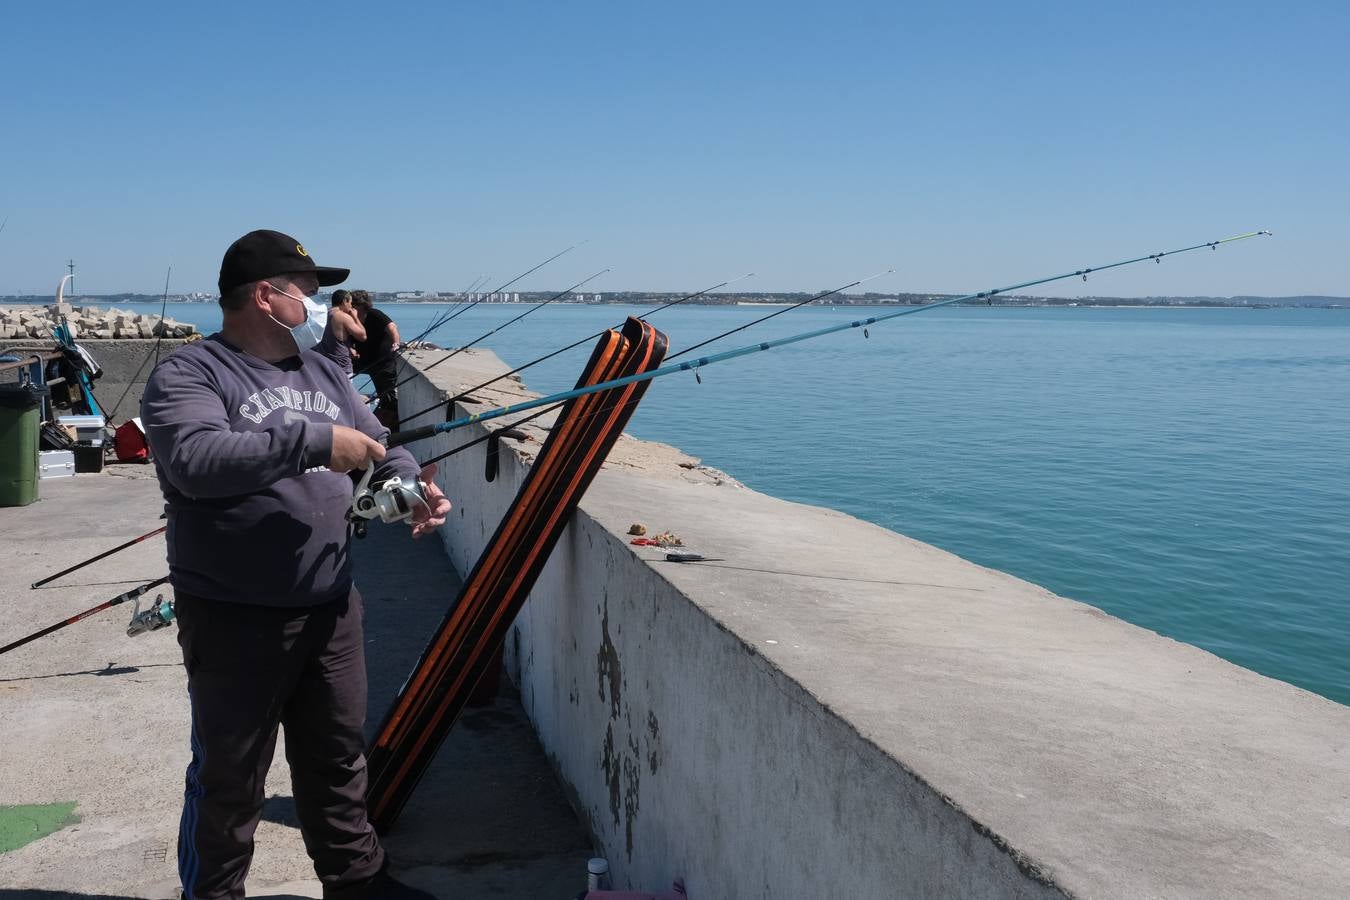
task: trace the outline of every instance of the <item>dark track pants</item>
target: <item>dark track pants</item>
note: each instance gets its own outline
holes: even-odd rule
[[[324,884],[344,884],[374,875],[382,867],[385,855],[366,816],[365,795],[367,779],[363,727],[367,694],[360,595],[353,589],[348,597],[317,607],[287,609],[222,602],[178,594],[175,605],[192,709],[192,760],[188,769],[179,838],[179,870],[186,900],[242,899],[253,848],[253,834],[262,813],[265,777],[275,751],[278,723],[284,727],[296,809],[306,847]]]
[[[395,364],[390,363],[364,372],[371,378],[379,403],[375,413],[377,420],[392,431],[397,431],[399,415],[397,383],[398,385],[397,370]]]

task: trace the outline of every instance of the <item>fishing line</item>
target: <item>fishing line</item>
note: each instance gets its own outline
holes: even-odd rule
[[[465,289],[458,294],[456,299],[444,312],[442,320],[447,322],[449,316],[454,313],[464,304],[468,301],[468,296],[489,279],[487,275],[482,275],[477,278]]]
[[[477,305],[493,294],[498,293],[577,247],[584,245],[588,241],[582,241],[559,252],[484,295],[485,296],[468,304],[452,315],[447,315],[437,328],[471,308]],[[399,355],[399,351],[384,355],[377,363],[363,367],[363,374],[367,374],[377,366],[381,366],[389,360],[395,358]],[[406,383],[410,379],[406,379],[395,383],[394,390]],[[374,402],[378,397],[372,396],[365,399],[367,405]]]
[[[963,302],[988,299],[1003,293],[1080,276],[1147,261],[1160,262],[1162,258],[1204,248],[1216,250],[1219,245],[1270,234],[1270,231],[1262,230],[1172,250],[1159,252],[1075,271],[1036,279],[870,317],[742,347],[624,377],[478,413],[443,423],[390,434],[387,444],[392,447],[513,413],[549,406],[578,397],[686,371],[855,328],[861,328],[893,319]]]
[[[423,374],[475,345],[481,341],[536,311],[541,308],[550,304],[569,293],[611,270],[610,268],[605,268],[561,291],[509,320],[450,352],[450,353],[421,370]],[[402,381],[397,383],[396,387],[406,383],[418,377],[417,372]]]
[[[440,315],[434,318],[432,324],[412,339],[404,342],[404,347],[422,340],[429,334],[443,326],[453,317],[451,313],[465,302],[467,295],[488,279],[485,275],[476,279],[464,290],[458,295],[461,299],[452,305]]]
[[[398,425],[402,425],[442,406],[447,406],[465,398],[477,391],[563,353],[576,348],[603,335],[606,331],[602,330],[515,368],[478,385],[467,389],[454,396],[438,402],[433,405],[399,420]],[[747,274],[718,284],[694,293],[688,294],[659,306],[637,317],[641,321],[649,316],[747,278],[753,277],[754,273]]]
[[[154,353],[155,365],[158,365],[161,344],[164,336],[167,330],[165,322],[167,307],[167,299],[171,274],[173,266],[169,266],[167,271],[163,297],[162,301],[159,333],[154,348]]]
[[[840,287],[818,294],[807,299],[783,308],[693,345],[667,357],[666,361],[679,357],[730,335],[749,328],[755,325],[796,309],[823,298],[834,295],[856,286],[894,272],[894,268],[887,270]]]
[[[468,304],[448,318],[452,319],[481,303],[494,294],[499,293],[540,268],[574,249],[588,242],[582,241],[563,250],[541,263],[492,290],[486,293],[483,297]]]
[[[894,270],[890,269],[865,278],[859,279],[831,290],[822,292],[790,306],[783,308],[720,334],[666,357],[667,360],[680,356],[732,334],[739,332],[776,316],[832,295],[837,294],[852,287],[856,286],[894,272]],[[423,465],[438,461],[456,453],[460,452],[485,441],[491,440],[503,431],[507,431],[530,422],[549,412],[559,409],[564,403],[559,402],[527,417],[511,423],[503,429],[499,429],[434,458]],[[488,382],[483,385],[468,390],[448,400],[437,404],[419,413],[399,421],[399,426],[409,420],[432,410],[445,403],[452,403],[493,382]],[[641,319],[667,307],[663,306],[644,315]],[[578,344],[590,339],[598,337],[605,332],[600,332],[588,339],[584,339]],[[746,275],[739,279],[734,279],[738,281],[751,275]],[[565,349],[577,346],[576,343]],[[549,357],[545,357],[535,361],[537,362]],[[503,375],[493,381],[507,376]],[[673,302],[665,306],[675,305]],[[555,351],[554,355],[563,351]],[[700,377],[696,371],[696,378]],[[509,371],[506,375],[513,374]]]
[[[522,278],[541,269],[549,263],[563,255],[575,250],[586,243],[584,239],[583,242],[576,243],[564,250],[560,250],[531,269],[527,269],[509,281],[486,294],[481,298],[472,302],[466,306],[453,316],[445,316],[435,327],[439,328],[453,318],[461,313],[465,313],[496,293],[507,289]],[[360,375],[369,375],[371,370],[378,366],[382,366],[391,359],[397,359],[402,353],[401,349],[382,356],[378,363],[371,363],[370,366],[363,366]],[[368,406],[375,402],[380,397],[376,394],[366,398],[366,405]],[[405,377],[404,381],[394,383],[394,391],[407,384],[409,379]],[[423,332],[423,336],[428,335],[429,332]],[[415,374],[409,378],[416,378]]]
[[[170,266],[167,272],[161,310],[160,325],[160,333],[157,337],[153,350],[153,355],[155,362],[151,367],[151,372],[158,365],[160,348],[164,335],[167,330],[164,325],[166,315],[168,290],[172,267]],[[152,353],[148,352],[129,381],[123,393],[106,417],[109,424],[113,421],[118,410],[148,362],[151,358]]]

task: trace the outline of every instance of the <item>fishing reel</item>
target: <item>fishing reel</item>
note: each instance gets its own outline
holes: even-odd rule
[[[168,626],[175,621],[175,612],[171,601],[165,600],[163,594],[158,594],[150,608],[143,611],[139,610],[140,598],[136,597],[132,616],[127,629],[127,636],[132,637]]]
[[[352,523],[354,535],[359,538],[365,537],[368,522],[377,518],[386,523],[392,523],[409,520],[412,516],[418,503],[427,507],[423,483],[418,480],[406,485],[398,476],[389,478],[378,487],[371,487],[375,466],[371,463],[356,488],[351,505],[346,514],[347,521]]]

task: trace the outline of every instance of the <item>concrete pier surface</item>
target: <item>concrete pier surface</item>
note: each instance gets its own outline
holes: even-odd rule
[[[679,875],[698,898],[895,897],[1350,898],[1350,709],[1007,575],[843,514],[758,494],[673,449],[624,436],[585,498],[508,637],[507,662],[529,716],[621,884],[652,891]],[[501,442],[499,474],[485,482],[483,445],[446,459],[440,476],[458,506],[442,536],[458,566],[478,554],[546,435],[546,417]],[[489,353],[469,351],[402,387],[404,409],[418,410],[507,369]],[[674,563],[660,550],[630,544],[633,522],[677,534],[706,560]],[[532,397],[519,380],[506,378],[456,406],[458,416]],[[495,419],[415,445],[422,459],[506,425]],[[407,373],[445,356],[430,352],[410,355]],[[445,420],[443,410],[411,424]]]
[[[462,719],[387,845],[407,880],[450,896],[573,897],[593,842],[620,887],[656,891],[682,876],[694,900],[757,898],[1350,898],[1350,708],[1252,672],[1028,583],[846,515],[759,494],[673,448],[622,437],[564,533],[506,640],[506,670],[520,694]],[[79,821],[0,857],[0,897],[170,897],[178,807],[187,752],[187,708],[177,649],[169,630],[126,639],[124,606],[0,658],[0,805],[74,803]],[[444,460],[438,480],[456,506],[439,538],[414,544],[397,528],[376,528],[357,551],[357,580],[367,600],[372,720],[378,717],[453,593],[453,569],[466,571],[503,518],[551,424],[548,415],[502,440],[496,477],[485,480],[485,444]],[[36,592],[32,580],[155,527],[160,504],[147,467],[116,466],[104,474],[44,485],[41,503],[0,513],[6,578],[0,588],[5,634],[20,635],[164,573],[163,544],[151,542]],[[316,896],[279,765],[269,781],[252,895]],[[415,411],[508,369],[490,353],[471,350],[422,375],[445,352],[410,352],[403,361],[402,408]],[[681,563],[629,541],[631,523],[677,534],[705,560]],[[519,378],[508,378],[457,404],[458,416],[532,396]],[[497,419],[409,446],[421,460],[508,424]],[[412,425],[445,420],[438,410]]]
[[[12,807],[72,802],[78,822],[0,855],[0,900],[56,900],[60,898],[176,898],[176,838],[187,762],[189,714],[181,658],[172,627],[128,639],[129,602],[0,656],[0,835],[23,827]],[[585,863],[592,849],[510,688],[490,706],[467,711],[385,844],[399,877],[443,897],[570,898],[585,885]],[[148,466],[115,465],[98,474],[41,483],[41,501],[26,507],[0,509],[0,542],[5,578],[0,583],[0,645],[166,574],[164,538],[157,537],[34,591],[31,582],[162,525],[160,492]],[[377,722],[459,585],[437,541],[411,541],[405,527],[375,525],[354,550],[357,580],[366,604],[367,657],[371,683],[368,730]],[[255,897],[320,897],[320,889],[303,846],[294,813],[283,747],[276,748],[248,891]]]

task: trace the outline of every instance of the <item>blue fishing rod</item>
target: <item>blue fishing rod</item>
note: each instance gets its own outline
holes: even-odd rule
[[[390,448],[510,414],[559,403],[578,397],[682,372],[695,370],[706,366],[855,328],[862,328],[897,318],[964,302],[989,300],[1000,294],[1080,276],[1085,280],[1088,274],[1148,261],[1160,262],[1165,257],[1206,248],[1216,250],[1219,245],[1271,234],[1269,230],[1260,230],[1177,249],[1155,253],[951,298],[924,305],[814,330],[770,341],[766,341],[611,380],[481,412],[442,423],[390,434],[387,443]]]

